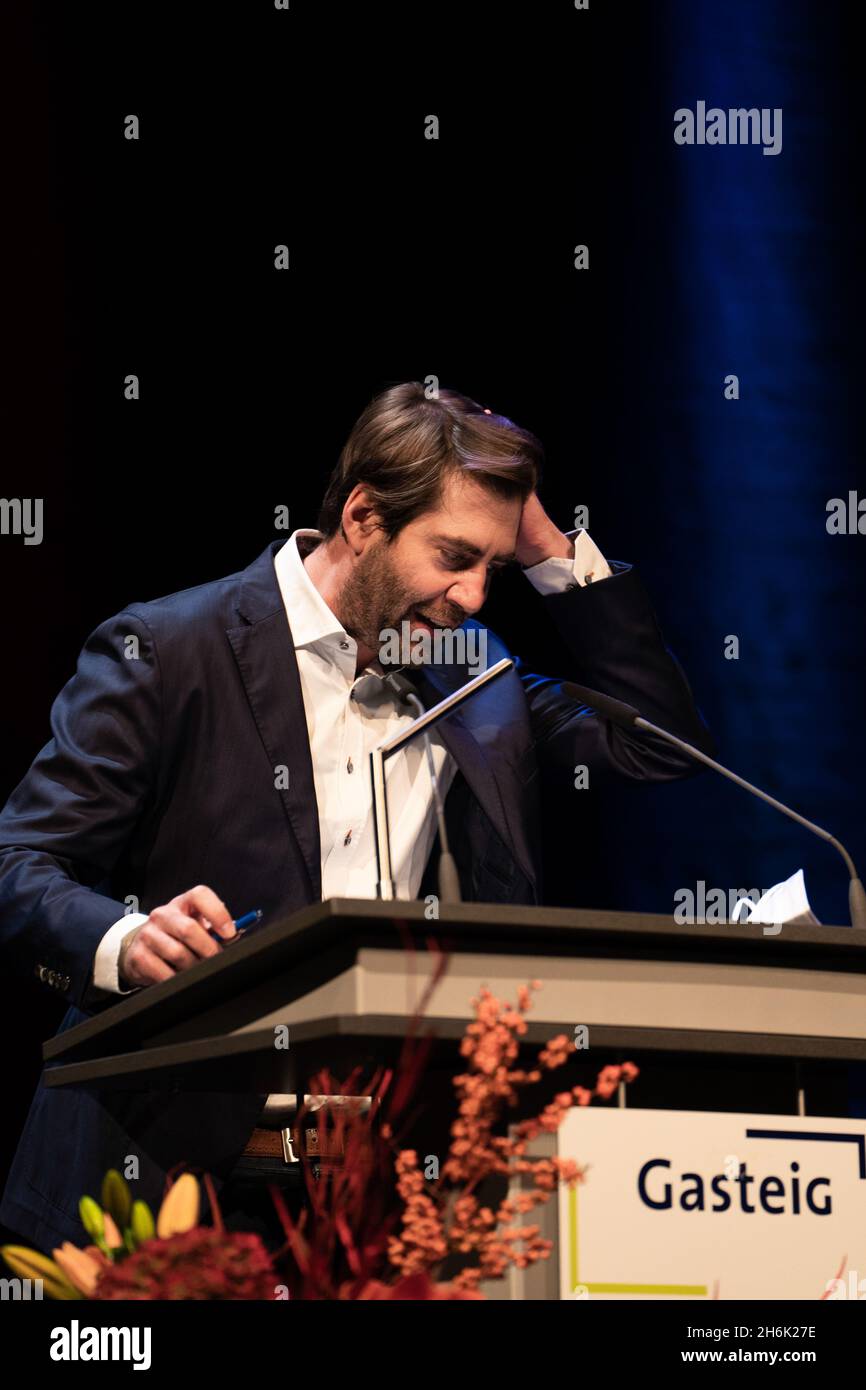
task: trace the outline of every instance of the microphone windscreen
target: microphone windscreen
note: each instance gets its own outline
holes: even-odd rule
[[[636,708],[609,695],[567,681],[562,683],[562,687],[567,695],[596,710],[601,716],[622,727],[633,727],[640,714]]]

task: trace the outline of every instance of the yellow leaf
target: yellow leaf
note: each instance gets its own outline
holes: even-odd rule
[[[7,1245],[0,1248],[0,1253],[9,1267],[17,1276],[33,1280],[38,1278],[43,1281],[43,1292],[54,1299],[78,1299],[80,1295],[77,1289],[69,1283],[56,1263],[48,1257],[26,1247]]]

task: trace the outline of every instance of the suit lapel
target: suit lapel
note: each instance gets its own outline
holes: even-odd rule
[[[274,568],[274,555],[285,542],[275,541],[243,572],[237,606],[243,624],[226,629],[251,710],[276,779],[280,767],[289,769],[288,786],[279,790],[290,833],[294,836],[306,864],[312,900],[321,898],[321,855],[316,794],[300,678],[291,632]]]

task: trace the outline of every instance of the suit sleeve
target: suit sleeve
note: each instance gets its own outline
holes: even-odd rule
[[[601,582],[546,596],[543,601],[561,639],[555,659],[558,678],[533,674],[518,660],[517,667],[530,708],[538,761],[572,768],[583,764],[589,769],[591,786],[613,775],[635,781],[668,781],[699,771],[700,764],[656,737],[619,728],[564,693],[562,680],[574,680],[634,705],[643,716],[712,755],[714,745],[680,664],[666,646],[647,593],[633,568],[620,562],[611,562],[612,575]]]
[[[128,611],[102,622],[88,637],[78,659],[76,671],[55,700],[50,713],[51,736],[0,813],[0,944],[10,965],[42,980],[80,1007],[91,984],[96,949],[107,931],[125,912],[125,904],[96,890],[113,871],[158,777],[161,737],[161,679],[155,643],[147,623]]]

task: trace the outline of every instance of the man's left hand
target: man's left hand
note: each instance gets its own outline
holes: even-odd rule
[[[530,567],[552,557],[574,558],[574,544],[555,525],[544,510],[537,495],[534,491],[529,496],[524,505],[516,545],[516,559],[523,568]]]

